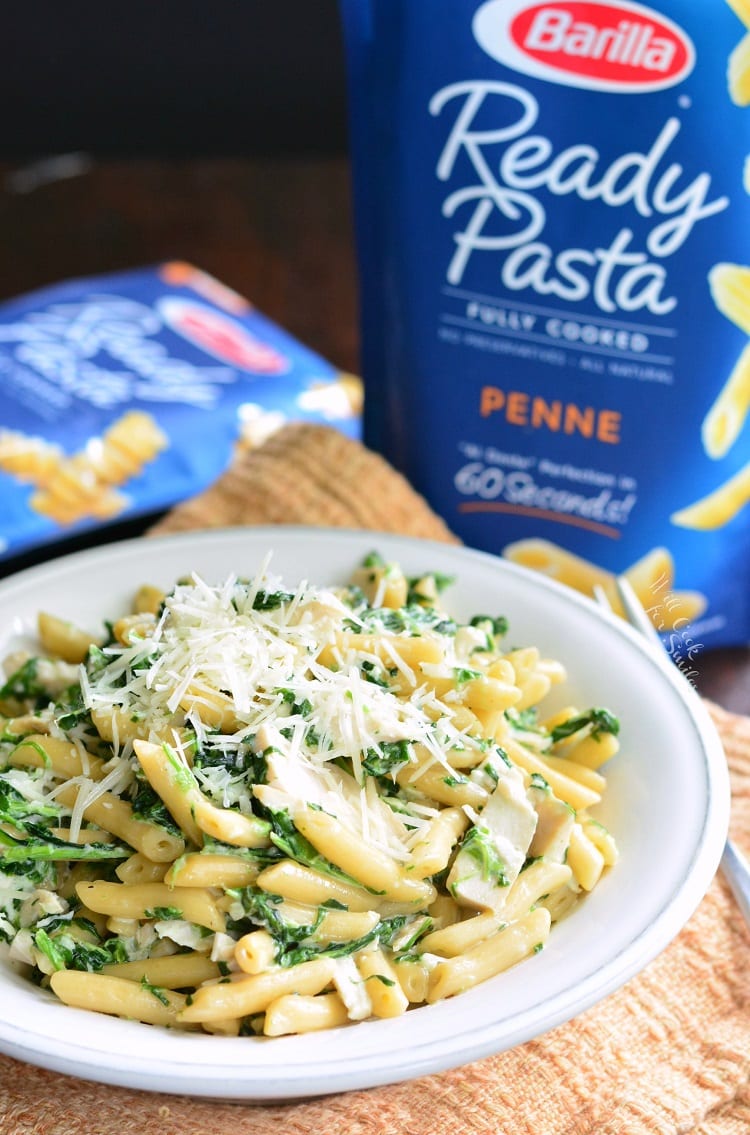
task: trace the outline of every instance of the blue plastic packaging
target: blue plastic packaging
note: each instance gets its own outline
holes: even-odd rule
[[[205,488],[225,470],[240,450],[257,445],[288,420],[328,422],[355,438],[361,435],[361,392],[358,379],[342,373],[253,308],[246,300],[197,268],[182,262],[169,262],[153,268],[63,283],[0,305],[0,559],[89,532],[101,526],[159,512]]]
[[[750,181],[745,164],[750,150],[750,2],[736,0],[656,0],[651,4],[579,0],[342,0],[349,73],[351,133],[361,285],[366,440],[398,465],[466,543],[513,558],[590,592],[598,581],[610,592],[614,573],[627,573],[675,654],[706,646],[748,641],[750,628]]]

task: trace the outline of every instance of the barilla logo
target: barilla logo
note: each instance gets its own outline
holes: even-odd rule
[[[625,0],[609,3],[592,0],[552,0],[548,3],[531,3],[527,0],[487,0],[474,15],[473,30],[477,42],[495,60],[531,76],[564,85],[622,93],[641,93],[671,86],[683,80],[693,70],[695,51],[688,35],[672,21],[644,6]]]
[[[165,324],[182,337],[206,353],[237,368],[253,374],[272,375],[284,373],[289,369],[289,361],[279,352],[253,335],[239,322],[204,305],[180,297],[170,296],[159,300],[156,306]]]

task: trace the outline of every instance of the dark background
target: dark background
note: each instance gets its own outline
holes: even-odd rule
[[[0,71],[0,156],[6,159],[82,150],[101,156],[229,156],[295,153],[335,154],[345,148],[344,70],[337,0],[131,0],[124,4],[98,0],[19,0],[4,8],[2,64]]]

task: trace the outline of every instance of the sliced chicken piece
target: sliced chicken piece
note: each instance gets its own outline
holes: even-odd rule
[[[554,796],[549,786],[532,785],[527,792],[538,817],[538,823],[529,850],[529,855],[533,857],[544,857],[550,861],[560,863],[564,862],[571,834],[576,818],[576,812],[570,805]]]
[[[515,770],[509,770],[509,774],[500,779],[474,824],[464,836],[448,878],[449,890],[459,904],[481,909],[499,910],[505,900],[508,888],[518,875],[525,861],[537,824],[536,812],[529,801],[520,775],[514,775]]]

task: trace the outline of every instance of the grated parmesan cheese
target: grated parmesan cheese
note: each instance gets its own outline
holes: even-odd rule
[[[408,856],[414,830],[427,820],[419,813],[403,816],[392,810],[368,784],[362,761],[370,750],[382,758],[384,745],[400,742],[420,744],[449,771],[444,752],[452,743],[476,744],[452,725],[448,708],[438,701],[399,652],[399,634],[382,631],[383,649],[408,689],[406,697],[367,678],[362,661],[378,662],[372,654],[342,658],[338,670],[318,662],[321,651],[334,645],[339,632],[362,621],[335,591],[302,583],[291,593],[268,570],[267,562],[249,583],[232,576],[216,587],[194,575],[167,597],[160,620],[142,640],[105,648],[108,664],[81,683],[86,707],[93,710],[117,706],[142,724],[146,737],[158,741],[191,727],[201,748],[208,740],[231,752],[250,742],[258,753],[270,752],[268,785],[282,793],[291,814],[300,802],[313,802],[336,815],[368,843],[404,861]],[[224,769],[204,768],[197,771],[202,787],[225,806],[237,804],[249,811],[248,787]],[[72,820],[80,824],[83,811],[105,781],[80,794]],[[451,641],[441,641],[450,662]],[[347,761],[351,774],[335,766]],[[221,732],[215,733],[218,712]],[[425,636],[437,634],[425,627]]]

